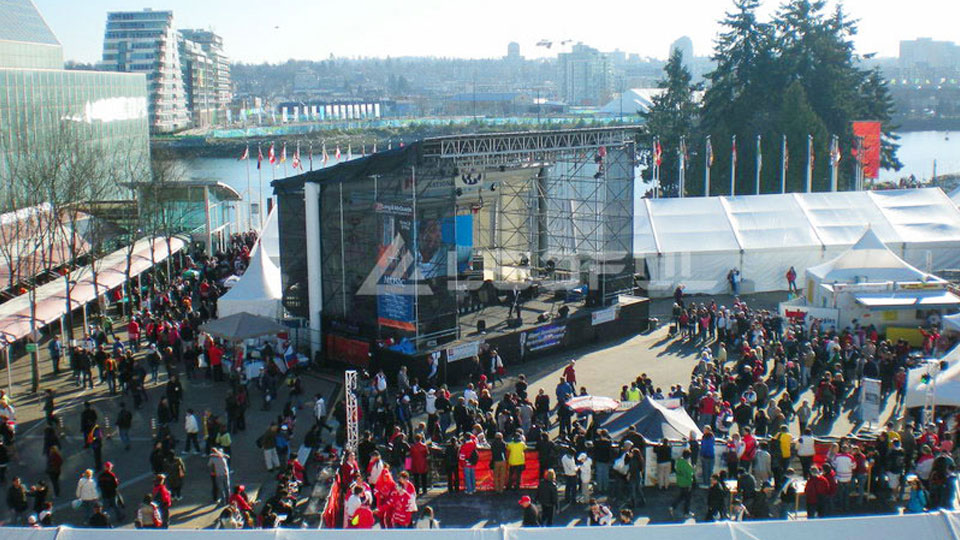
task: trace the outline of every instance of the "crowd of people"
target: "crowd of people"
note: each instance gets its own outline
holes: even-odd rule
[[[225,292],[224,279],[244,271],[257,238],[253,232],[233,236],[227,248],[208,256],[200,250],[184,257],[173,275],[147,274],[142,277],[142,291],[131,291],[130,305],[139,306],[120,326],[107,308],[69,348],[55,335],[47,345],[55,377],[68,365],[72,383],[78,387],[98,389],[119,401],[119,412],[111,419],[100,413],[92,401],[85,401],[79,415],[77,438],[65,436],[71,426],[64,416],[72,413],[58,408],[52,387],[43,393],[44,424],[42,453],[46,461],[45,478],[29,483],[15,473],[18,461],[14,409],[10,396],[0,395],[0,399],[0,483],[11,477],[7,489],[8,525],[48,526],[61,523],[54,516],[56,500],[69,497],[78,517],[69,524],[92,527],[112,527],[132,523],[141,528],[168,528],[172,509],[181,500],[187,478],[186,455],[206,455],[212,498],[222,509],[214,524],[221,528],[272,527],[292,518],[301,487],[308,482],[302,462],[310,456],[289,452],[296,414],[303,388],[299,375],[291,372],[286,378],[273,362],[266,362],[263,374],[251,382],[240,369],[224,369],[231,350],[199,329],[203,323],[216,317],[216,300]],[[267,433],[256,440],[264,448],[276,448],[278,461],[269,469],[276,479],[275,494],[256,501],[237,480],[231,462],[232,435],[247,429],[245,415],[252,392],[259,390],[268,406],[283,380],[288,381],[290,398],[298,400],[296,406],[288,401]],[[124,474],[132,476],[136,471],[122,471],[104,456],[105,439],[116,433],[123,449],[130,451],[136,410],[144,409],[151,421],[152,448],[144,460],[152,476],[152,486],[139,497],[126,501],[120,487]],[[226,388],[222,412],[190,408],[183,379],[206,386],[208,381]],[[73,490],[62,476],[66,447],[78,439],[91,458],[91,468],[83,471]],[[305,437],[319,447],[315,429]],[[157,387],[152,400],[147,389]],[[193,477],[205,476],[197,470]]]
[[[504,363],[495,349],[471,360],[479,368],[458,394],[428,375],[423,384],[401,367],[392,385],[383,371],[362,378],[359,393],[363,434],[357,451],[347,455],[338,477],[345,494],[344,523],[345,527],[409,527],[416,523],[417,497],[444,479],[449,492],[477,493],[478,460],[489,460],[493,492],[520,491],[526,451],[537,451],[537,489],[519,499],[525,525],[551,525],[559,509],[583,503],[589,524],[626,524],[646,502],[650,483],[665,491],[674,480],[676,493],[668,512],[692,518],[691,504],[700,491],[707,510],[700,520],[785,518],[804,506],[809,517],[883,511],[867,502],[877,500],[892,505],[903,503],[907,511],[953,507],[957,492],[953,451],[957,425],[951,418],[920,428],[908,416],[899,430],[887,427],[875,441],[844,436],[831,444],[815,439],[814,428],[828,427],[844,410],[851,410],[864,377],[880,379],[884,398],[902,399],[912,351],[907,343],[884,341],[870,325],[842,329],[826,328],[818,321],[790,321],[770,311],[752,309],[738,299],[728,308],[713,302],[689,304],[680,289],[673,312],[674,338],[699,352],[689,384],[660,389],[645,373],[621,388],[620,401],[636,402],[646,397],[675,400],[702,429],[681,441],[649,440],[632,428],[614,441],[602,427],[599,417],[575,413],[566,402],[589,391],[577,383],[575,361],[567,366],[552,395],[541,389],[531,396],[523,373],[495,399],[494,390],[503,383]],[[647,459],[654,460],[655,479],[647,479]],[[931,328],[929,346],[934,347],[940,336]],[[809,389],[813,399],[803,399]]]

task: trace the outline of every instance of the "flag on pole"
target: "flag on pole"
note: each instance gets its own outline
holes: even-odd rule
[[[296,149],[293,156],[292,165],[294,169],[302,169],[302,164],[300,156],[300,144],[298,141]]]
[[[271,143],[271,144],[268,151],[268,160],[270,164],[274,164],[276,163],[276,159],[275,148],[273,143]]]
[[[809,167],[812,171],[815,167],[815,160],[814,143],[814,139],[812,134],[808,135],[809,149]]]
[[[261,169],[261,164],[264,158],[263,157],[262,149],[259,143],[258,146],[257,170]]]
[[[360,157],[364,157],[366,155],[365,152],[365,144],[362,144],[361,149]]]
[[[840,147],[839,138],[834,135],[831,151],[832,162],[835,168],[841,160],[842,152],[841,154]]]
[[[377,144],[378,143],[374,142],[372,152],[373,154],[377,153]]]
[[[756,166],[758,177],[762,168],[762,136],[757,134],[756,142],[757,140],[756,159]]]
[[[249,146],[247,146],[240,157],[239,156],[238,161],[240,161],[247,160],[249,156]]]
[[[789,151],[787,139],[786,135],[783,135],[783,168],[785,172],[789,170]]]
[[[352,150],[352,145],[350,144],[348,144],[347,159],[348,161],[353,159]]]
[[[738,155],[736,141],[736,135],[732,135],[732,162],[734,166],[736,166]]]
[[[714,156],[711,139],[711,136],[708,135],[706,139],[706,155],[708,167],[712,166],[714,162]]]
[[[279,163],[285,163],[287,158],[286,148],[286,144],[285,143],[282,145],[282,149],[280,158]]]
[[[313,169],[313,157],[312,140],[309,144],[308,150],[309,154],[309,170],[312,171]]]
[[[326,167],[329,157],[326,150],[325,143],[323,143],[322,150],[322,163],[323,167]]]
[[[688,160],[688,154],[687,147],[685,141],[685,137],[680,137],[680,147],[679,149],[680,153],[681,161],[680,165],[682,170],[686,170],[686,164]]]
[[[658,167],[662,165],[662,147],[658,138],[654,144],[654,164]]]
[[[335,158],[337,162],[339,162],[341,158],[341,151],[339,145],[337,145],[335,152]]]

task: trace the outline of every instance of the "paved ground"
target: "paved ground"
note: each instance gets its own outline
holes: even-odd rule
[[[113,427],[121,401],[125,400],[132,411],[132,399],[109,396],[105,385],[97,385],[93,390],[76,388],[69,373],[62,372],[58,377],[53,375],[46,350],[41,343],[42,389],[52,388],[56,390],[58,413],[63,419],[66,436],[62,449],[65,459],[61,481],[62,496],[55,498],[55,523],[80,523],[81,517],[69,507],[82,470],[94,467],[92,452],[84,449],[79,432],[79,413],[85,400],[90,400],[100,416],[101,427],[106,416]],[[128,507],[128,519],[120,525],[130,527],[135,506],[152,485],[149,456],[152,446],[150,419],[155,416],[158,399],[168,378],[162,373],[159,382],[148,384],[149,402],[134,412],[134,423],[131,432],[132,448],[127,452],[117,436],[105,441],[103,459],[114,463]],[[9,467],[8,477],[21,476],[26,484],[44,478],[45,461],[42,456],[43,431],[42,410],[35,397],[28,395],[30,375],[28,358],[21,358],[13,363],[14,401],[17,407],[18,431],[17,458]],[[284,389],[270,411],[261,410],[262,399],[259,391],[253,389],[247,416],[248,430],[234,435],[232,456],[233,484],[244,483],[249,493],[270,497],[275,483],[265,469],[261,451],[254,445],[265,426],[278,415],[287,396]],[[171,513],[171,524],[176,527],[207,528],[217,516],[217,508],[211,502],[211,489],[206,457],[184,455],[187,471],[182,501],[175,503]],[[203,380],[192,381],[182,378],[185,394],[182,410],[192,408],[198,412],[208,409],[222,415],[226,383],[214,383]],[[309,373],[303,379],[307,397],[322,392],[329,401],[339,389],[336,380]],[[312,409],[299,410],[292,448],[298,448],[304,434],[312,423]],[[182,419],[173,429],[174,436],[183,443]]]
[[[531,396],[542,387],[552,396],[562,369],[570,359],[577,359],[578,383],[596,395],[618,396],[620,386],[644,372],[658,385],[667,388],[672,384],[687,384],[694,364],[695,348],[670,338],[664,325],[655,331],[618,342],[572,350],[518,366],[510,366],[506,385],[497,388],[496,394],[513,387],[516,375],[525,372],[531,387]],[[107,396],[105,386],[98,386],[93,390],[80,390],[73,385],[68,374],[53,377],[45,348],[41,345],[42,388],[55,388],[67,433],[62,495],[55,499],[58,523],[77,523],[80,519],[69,507],[79,474],[93,465],[92,454],[82,448],[82,441],[78,435],[79,410],[84,400],[91,400],[102,416],[109,416],[112,425],[122,398]],[[121,490],[131,505],[149,489],[150,417],[154,416],[158,394],[163,388],[154,384],[149,387],[151,402],[135,414],[132,451],[124,451],[117,437],[106,441],[103,459],[113,461],[123,484]],[[43,477],[41,410],[36,399],[28,394],[29,360],[21,358],[13,363],[13,393],[18,415],[19,461],[11,464],[9,476],[18,475],[31,483]],[[421,502],[435,505],[438,517],[445,526],[493,526],[518,520],[517,494],[496,495],[447,495],[438,489]],[[248,417],[249,431],[235,435],[233,446],[234,482],[244,483],[253,494],[263,489],[265,498],[272,493],[273,486],[254,441],[262,433],[254,426],[265,426],[276,414],[286,396],[284,390],[273,411],[260,411],[260,392],[254,391]],[[186,456],[187,474],[183,500],[175,505],[172,514],[172,524],[178,527],[201,528],[209,526],[217,513],[210,501],[210,489],[205,458]],[[224,385],[184,380],[186,398],[183,408],[223,410]],[[637,513],[638,517],[657,522],[670,521],[665,502],[672,494],[651,496],[651,503]],[[850,418],[850,403],[842,416],[832,423],[816,423],[817,434],[844,435],[858,427]],[[328,395],[335,391],[335,381],[311,374],[304,380],[308,396],[321,392]],[[311,420],[309,410],[301,410],[293,447],[298,446]],[[661,300],[653,303],[651,314],[665,320],[672,302]],[[566,524],[583,517],[580,505],[561,514],[558,524]],[[779,297],[764,295],[750,303],[764,307],[774,307]],[[702,515],[703,494],[694,496],[694,511]],[[893,415],[893,405],[887,402],[883,418]],[[182,428],[179,424],[173,432],[182,439]],[[732,299],[725,297],[717,301],[729,305]],[[163,375],[159,383],[164,385],[167,379]]]

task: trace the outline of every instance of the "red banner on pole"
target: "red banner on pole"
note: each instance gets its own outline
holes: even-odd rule
[[[863,169],[864,178],[871,179],[877,179],[879,175],[880,163],[881,135],[881,122],[871,121],[859,121],[853,123],[853,131],[855,139],[852,151],[853,155],[857,158]]]

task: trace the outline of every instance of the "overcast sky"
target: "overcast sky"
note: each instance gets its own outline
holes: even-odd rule
[[[666,58],[670,42],[683,35],[692,37],[696,56],[708,55],[719,29],[717,22],[733,4],[727,0],[608,0],[602,3],[565,0],[354,0],[348,3],[310,0],[149,0],[34,0],[65,48],[66,58],[90,63],[100,58],[106,13],[113,10],[173,9],[177,28],[209,28],[222,35],[228,56],[243,62],[281,62],[290,59],[326,59],[332,54],[339,57],[425,56],[487,58],[503,56],[509,41],[519,42],[524,57],[555,56],[559,44],[550,50],[534,45],[542,39],[557,41],[572,39],[606,51],[617,49],[646,56]],[[944,40],[960,40],[957,25],[960,3],[955,0],[846,0],[846,11],[861,20],[857,46],[861,53],[877,52],[881,56],[897,56],[899,40],[924,36]],[[780,2],[766,1],[762,14],[771,13]]]

